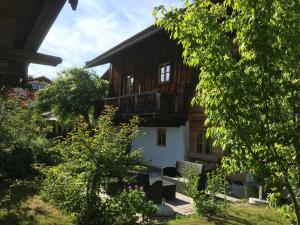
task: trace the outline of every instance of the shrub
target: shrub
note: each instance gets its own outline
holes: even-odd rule
[[[9,149],[6,149],[6,151],[3,151],[3,160],[5,164],[5,167],[6,171],[10,173],[13,177],[17,178],[21,178],[25,177],[29,174],[30,174],[32,170],[31,166],[34,162],[34,157],[31,149],[29,148],[25,148],[22,146],[15,146]]]
[[[22,177],[31,172],[31,164],[34,163],[38,155],[45,151],[48,141],[45,137],[47,127],[43,122],[42,118],[34,114],[33,111],[22,105],[15,99],[8,99],[8,100],[0,98],[0,168],[14,177]]]
[[[107,202],[107,211],[105,214],[107,224],[122,225],[148,224],[152,224],[152,220],[157,210],[155,206],[150,202],[146,198],[144,192],[138,189],[130,189],[132,190],[125,191],[115,198],[113,198]]]
[[[91,132],[86,124],[82,124],[76,129],[72,131],[66,139],[56,145],[56,150],[62,155],[62,163],[54,167],[45,170],[44,173],[46,177],[43,187],[43,191],[45,198],[55,203],[58,207],[67,211],[74,215],[76,224],[92,225],[109,224],[115,225],[128,224],[137,224],[141,217],[143,224],[149,224],[155,210],[154,206],[146,200],[144,195],[139,190],[123,190],[123,188],[115,189],[112,196],[107,196],[107,191],[111,186],[122,187],[122,184],[131,182],[133,173],[137,173],[142,170],[141,161],[141,148],[131,152],[127,151],[133,139],[139,135],[138,126],[138,118],[134,118],[127,124],[122,124],[117,127],[113,125],[114,109],[106,109],[105,113],[99,118],[96,127]]]
[[[213,214],[217,214],[221,213],[226,209],[228,205],[226,200],[222,201],[217,198],[217,194],[220,193],[226,194],[226,189],[228,185],[225,179],[224,173],[219,169],[213,172],[207,174],[207,186],[205,190],[199,191],[198,190],[199,176],[199,172],[191,167],[188,175],[187,190],[188,194],[194,201],[197,212],[200,215]]]

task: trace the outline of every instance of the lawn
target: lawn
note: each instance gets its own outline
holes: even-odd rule
[[[3,225],[72,225],[70,217],[49,204],[45,203],[38,195],[38,189],[39,183],[31,181],[15,181],[7,180],[4,182],[0,180],[0,224]]]
[[[173,220],[167,222],[166,225],[226,225],[284,225],[288,225],[288,223],[281,219],[281,215],[275,210],[271,208],[265,207],[260,207],[252,206],[245,203],[241,204],[235,204],[230,206],[230,207],[224,215],[216,216],[210,216],[200,217],[195,215],[184,217],[178,217],[177,219]]]
[[[71,221],[71,217],[57,209],[51,205],[43,201],[38,194],[39,183],[35,181],[16,181],[6,180],[5,182],[1,181],[0,184],[0,224],[7,225],[74,225]],[[249,206],[248,204],[238,204],[236,205],[231,205],[226,214],[219,216],[212,216],[200,217],[195,215],[184,217],[181,216],[163,223],[163,225],[224,225],[228,224],[233,225],[253,225],[257,224],[264,225],[282,225],[286,224],[275,210],[270,208]]]

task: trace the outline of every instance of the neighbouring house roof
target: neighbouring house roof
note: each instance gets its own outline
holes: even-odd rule
[[[104,64],[109,63],[112,58],[113,57],[123,51],[136,44],[141,42],[157,33],[162,31],[164,29],[163,28],[153,25],[149,27],[133,36],[114,47],[90,61],[86,61],[86,67],[88,67],[88,68]]]
[[[110,68],[109,68],[102,74],[101,79],[109,81],[109,78]]]
[[[55,66],[62,62],[62,58],[39,53],[37,52],[44,39],[67,0],[1,0],[0,15],[0,84],[8,82],[13,76],[17,76],[17,82],[21,79],[25,82],[27,77],[29,63],[41,64]],[[78,0],[68,0],[72,7],[75,11],[78,1]]]
[[[48,83],[51,83],[51,80],[44,76],[39,76],[41,77],[32,78],[27,80],[27,82],[38,81],[44,81]]]

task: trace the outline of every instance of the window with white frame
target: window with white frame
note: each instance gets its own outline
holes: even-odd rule
[[[159,67],[159,82],[161,83],[168,82],[170,80],[171,68],[170,63],[163,63],[165,64],[161,64]]]
[[[125,76],[124,75],[123,86],[124,89],[123,90],[124,95],[132,94],[134,91],[134,78],[133,74],[129,74]]]

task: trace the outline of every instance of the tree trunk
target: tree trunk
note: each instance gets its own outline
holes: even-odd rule
[[[300,207],[298,203],[297,198],[288,180],[288,179],[287,175],[283,175],[285,176],[284,178],[286,185],[287,188],[289,193],[290,193],[293,203],[294,207],[297,220],[297,225],[300,225]]]

